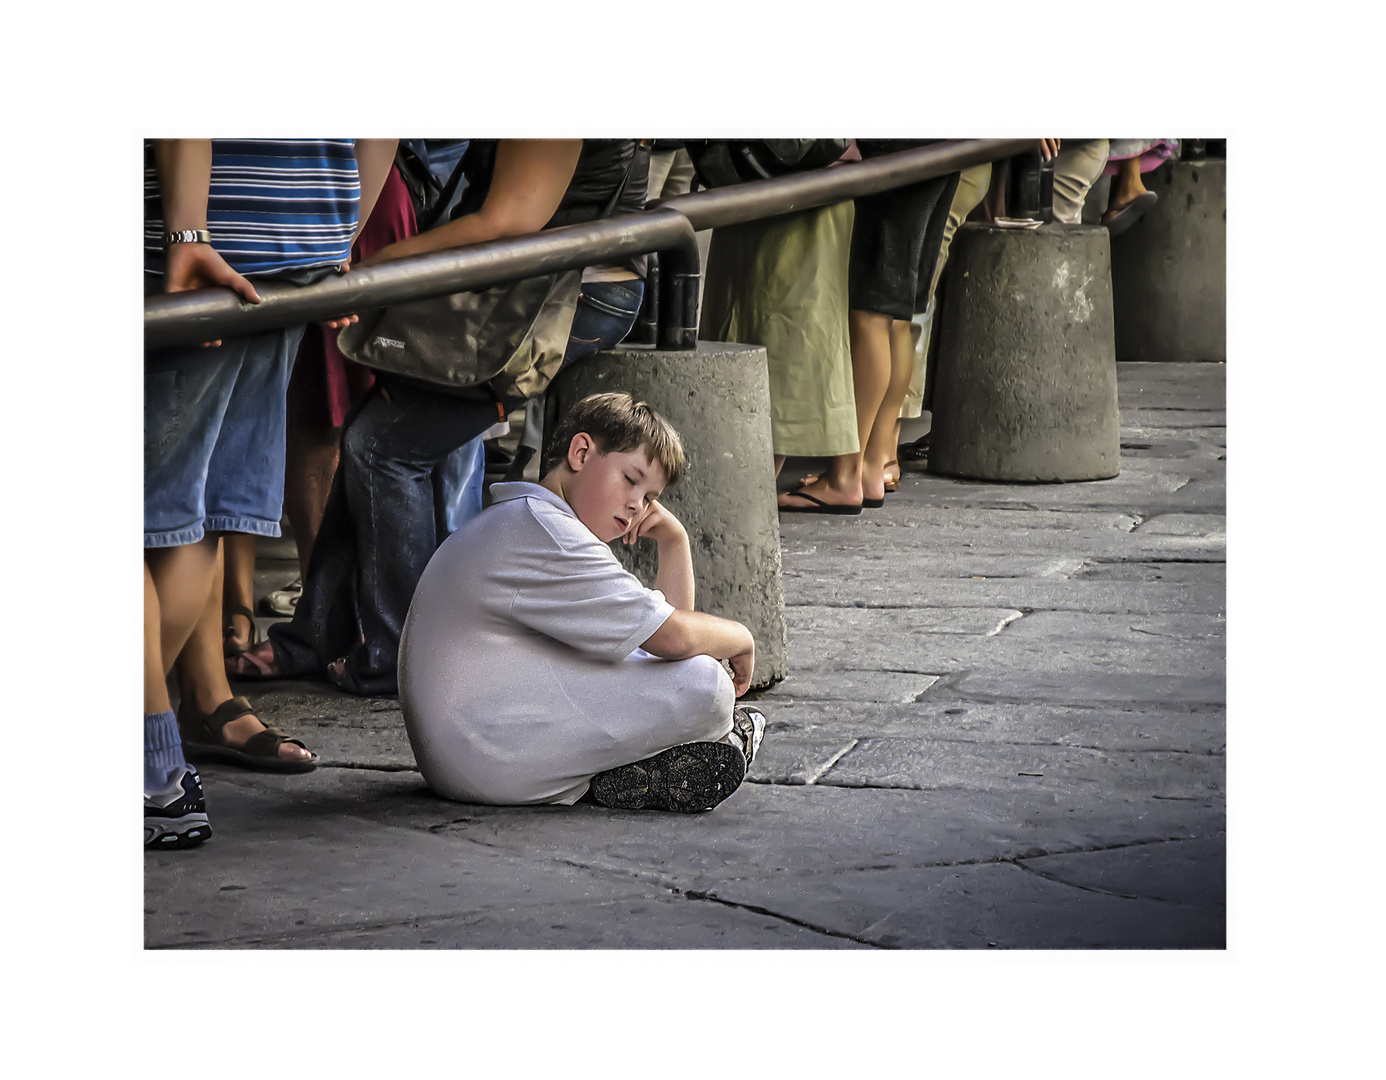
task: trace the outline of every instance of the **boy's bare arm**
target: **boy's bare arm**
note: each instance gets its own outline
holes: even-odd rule
[[[732,620],[694,611],[676,610],[642,646],[648,652],[666,659],[677,660],[703,655],[730,662],[735,693],[738,698],[747,691],[754,666],[755,646],[751,633],[743,624]]]
[[[622,539],[626,545],[633,544],[642,537],[648,537],[656,541],[658,546],[658,569],[654,588],[663,593],[667,601],[677,609],[683,611],[692,611],[695,606],[695,585],[690,546],[686,531],[676,517],[655,499],[644,514],[634,520]]]

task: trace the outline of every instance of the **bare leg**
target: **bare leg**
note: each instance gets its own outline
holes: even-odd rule
[[[228,533],[223,536],[222,547],[225,570],[221,610],[229,612],[238,607],[254,610],[254,577],[256,537],[250,534]],[[223,629],[229,628],[231,632],[223,635],[225,642],[244,646],[251,640],[253,626],[251,617],[238,613],[229,616]]]
[[[898,450],[901,428],[901,422],[898,416],[893,426],[890,442],[892,448],[890,452],[891,456],[886,462],[884,474],[884,480],[886,484],[898,484],[902,474],[898,459]],[[912,380],[913,374],[911,369],[910,376]]]
[[[151,715],[171,709],[162,661],[159,599],[147,561],[144,566],[144,712]]]
[[[200,713],[209,714],[233,696],[227,680],[223,651],[221,598],[223,594],[222,562],[218,560],[214,568],[211,586],[204,596],[203,610],[178,656],[176,666],[181,700],[193,703]],[[230,722],[221,730],[227,745],[239,746],[265,727],[254,715],[247,715]],[[309,752],[296,745],[284,743],[279,746],[279,758],[289,760],[310,757]]]
[[[195,544],[146,550],[146,643],[150,644],[152,626],[158,626],[157,649],[146,648],[146,687],[155,679],[165,678],[201,615],[215,574],[217,543],[214,538],[205,538]]]
[[[909,321],[889,320],[887,331],[888,350],[887,381],[863,447],[863,493],[868,498],[884,497],[885,463],[896,457],[896,437],[899,413],[913,373],[913,352]],[[879,329],[873,326],[872,333],[879,334]]]
[[[804,490],[823,502],[840,505],[859,504],[866,498],[884,498],[883,480],[878,463],[874,476],[863,472],[863,453],[871,434],[871,430],[892,379],[891,342],[891,319],[888,315],[849,309],[849,335],[860,451],[856,453],[834,457],[822,475],[805,484]],[[778,499],[780,506],[802,506],[807,502],[787,492]],[[897,416],[902,393],[895,406]]]
[[[892,361],[892,319],[885,314],[849,310],[849,331],[860,449],[856,457],[862,495],[865,499],[878,499],[884,496],[882,469],[886,458],[870,451],[873,432],[882,414],[882,405],[890,391],[894,375]],[[888,426],[893,425],[903,398],[903,392],[895,400],[894,413],[882,422]]]
[[[1140,160],[1137,156],[1123,160],[1118,163],[1118,170],[1112,181],[1108,207],[1105,216],[1118,210],[1146,191],[1139,168]]]
[[[291,425],[288,434],[285,483],[285,511],[297,542],[301,579],[306,579],[308,560],[322,521],[339,458],[341,428],[302,429]]]

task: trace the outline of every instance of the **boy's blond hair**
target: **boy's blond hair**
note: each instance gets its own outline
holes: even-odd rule
[[[661,466],[665,474],[667,486],[673,486],[682,478],[685,465],[685,456],[680,437],[672,425],[645,402],[635,402],[630,394],[621,391],[589,395],[573,405],[554,431],[541,461],[541,477],[546,476],[565,461],[573,437],[580,432],[592,437],[600,453],[623,453],[642,448],[651,460]]]

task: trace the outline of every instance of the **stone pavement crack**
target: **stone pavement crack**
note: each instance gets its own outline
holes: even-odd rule
[[[1137,894],[1132,894],[1090,886],[1080,885],[1025,865],[1019,860],[1009,860],[1014,865],[1027,872],[1050,882],[1092,893],[1126,899],[1147,899],[1167,902],[1157,897],[1143,897]]]
[[[726,900],[711,893],[698,890],[684,890],[672,889],[675,893],[693,900],[709,901],[730,908],[748,911],[788,923],[823,935],[851,941],[873,948],[886,949],[894,949],[899,947],[875,942],[858,936],[808,922],[756,905]]]
[[[377,763],[325,760],[319,764],[318,768],[338,768],[356,770],[390,772],[419,772],[419,766],[399,763]]]
[[[804,772],[803,786],[813,785],[845,756],[859,745],[861,740],[855,737],[851,742],[829,758],[822,766],[811,772]]]
[[[1180,843],[1202,838],[1190,836],[1186,837],[1159,837],[1122,842],[1115,844],[1072,847],[1056,850],[1031,849],[1020,855],[999,855],[975,858],[883,865],[858,865],[836,868],[829,872],[835,874],[887,870],[915,870],[944,869],[958,867],[1012,864],[1019,865],[1020,861],[1062,855],[1073,855],[1106,852],[1128,848],[1170,843]],[[1021,867],[1035,873],[1041,873],[1028,867]]]

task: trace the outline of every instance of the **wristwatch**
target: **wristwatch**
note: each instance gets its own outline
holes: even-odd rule
[[[164,242],[166,246],[183,243],[200,243],[211,244],[211,237],[208,230],[183,230],[164,233]]]

